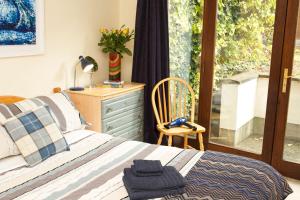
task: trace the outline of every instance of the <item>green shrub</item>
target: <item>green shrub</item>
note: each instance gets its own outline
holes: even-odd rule
[[[269,71],[273,36],[276,0],[218,0],[218,10],[216,50],[214,88],[216,90],[220,88],[221,80],[241,72],[253,70],[260,73],[268,73]],[[181,77],[189,82],[198,96],[199,88],[200,74],[199,70],[201,50],[201,41],[203,18],[203,0],[170,0],[169,11],[170,58],[170,64],[171,76]]]

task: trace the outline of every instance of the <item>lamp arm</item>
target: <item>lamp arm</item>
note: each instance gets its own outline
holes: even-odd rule
[[[74,87],[76,87],[76,83],[77,73],[77,66],[80,62],[81,61],[77,62],[75,65],[74,76]]]
[[[81,61],[85,58],[82,56],[79,57],[79,62],[76,63],[74,67],[75,67],[74,72],[74,87],[71,87],[70,90],[73,91],[81,91],[85,89],[81,87],[76,87],[77,75],[77,65],[82,62],[84,61]]]
[[[77,68],[77,64],[75,65],[74,76],[74,89],[76,86],[76,82]]]

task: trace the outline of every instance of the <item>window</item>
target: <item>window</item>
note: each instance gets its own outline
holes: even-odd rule
[[[187,81],[192,87],[196,95],[196,105],[198,105],[199,87],[200,78],[199,67],[201,51],[201,42],[203,10],[203,0],[169,0],[169,33],[170,55],[170,73],[171,77],[178,77],[183,79]],[[196,116],[198,110],[196,107]],[[197,116],[195,118],[197,121]]]

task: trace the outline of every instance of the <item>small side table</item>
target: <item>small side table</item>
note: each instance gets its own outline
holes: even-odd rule
[[[89,129],[98,132],[109,134],[116,136],[123,137],[127,139],[142,141],[143,137],[144,108],[144,84],[136,83],[125,83],[123,88],[109,88],[105,87],[87,88],[83,91],[67,91],[69,95],[82,115],[88,123],[92,123]]]

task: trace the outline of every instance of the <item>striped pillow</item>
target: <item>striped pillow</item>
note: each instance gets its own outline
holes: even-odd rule
[[[75,105],[69,96],[66,92],[62,91],[61,94],[63,94],[65,97],[74,108],[76,109],[76,106]],[[85,119],[81,114],[79,111],[79,116],[81,123],[84,127],[87,126],[88,126],[88,124]]]
[[[64,133],[76,130],[81,129],[86,123],[80,115],[79,111],[75,107],[70,99],[66,93],[62,92],[63,93],[59,93],[47,96],[40,96],[35,98],[29,99],[9,105],[0,105],[0,123],[2,117],[2,121],[3,119],[7,119],[18,114],[22,112],[28,111],[44,105],[48,105],[50,109],[51,114],[61,131]]]
[[[41,106],[31,111],[27,111],[19,114],[11,118],[4,122],[4,126],[11,137],[18,147],[23,156],[26,161],[30,166],[34,166],[39,163],[56,154],[63,151],[69,150],[69,147],[64,137],[50,114],[47,106]]]
[[[85,121],[83,121],[79,112],[75,107],[69,97],[66,93],[62,92],[63,93],[59,93],[48,96],[40,96],[35,98],[43,103],[49,105],[51,113],[62,132],[64,133],[80,129],[82,128],[82,125],[85,125]]]

